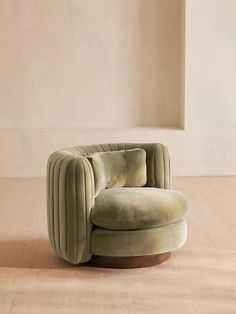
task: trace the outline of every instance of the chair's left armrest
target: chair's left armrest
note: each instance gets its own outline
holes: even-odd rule
[[[87,159],[70,151],[62,150],[54,153],[49,157],[47,167],[47,202],[48,224],[48,231],[51,244],[53,248],[59,256],[72,263],[76,264],[87,261],[91,258],[90,249],[90,236],[92,225],[90,222],[90,210],[94,204],[94,179],[92,167]]]

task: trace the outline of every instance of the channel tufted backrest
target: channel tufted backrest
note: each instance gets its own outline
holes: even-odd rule
[[[85,157],[94,153],[99,152],[115,151],[128,149],[141,148],[146,151],[147,177],[147,182],[146,186],[152,187],[163,188],[167,189],[171,187],[170,168],[170,161],[169,154],[167,148],[163,144],[155,143],[113,143],[111,144],[104,144],[83,146],[79,146],[62,150],[65,152],[71,153],[74,155],[79,155]]]

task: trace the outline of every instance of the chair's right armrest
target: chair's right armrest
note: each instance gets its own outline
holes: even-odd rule
[[[47,203],[48,225],[48,231],[51,244],[53,248],[59,256],[72,263],[76,264],[87,261],[91,258],[90,249],[90,235],[92,227],[89,216],[90,210],[94,204],[94,179],[92,167],[86,158],[71,151],[62,150],[54,153],[49,157],[47,167]]]
[[[147,157],[148,169],[149,169],[147,175],[147,186],[165,189],[170,189],[171,187],[171,177],[170,162],[170,158],[168,150],[163,144],[156,143],[156,144],[150,143],[152,144],[147,144],[151,149],[149,150],[150,152]]]

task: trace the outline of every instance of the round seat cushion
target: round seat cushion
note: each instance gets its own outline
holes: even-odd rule
[[[94,206],[91,210],[90,218],[92,223],[96,226],[112,230],[123,230],[142,229],[153,228],[169,224],[180,220],[185,214],[187,210],[187,206],[185,198],[182,194],[176,191],[163,189],[143,187],[141,188],[124,187],[120,188],[111,188],[103,190],[96,198]]]

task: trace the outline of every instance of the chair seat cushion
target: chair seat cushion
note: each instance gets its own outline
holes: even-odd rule
[[[172,223],[179,220],[185,215],[187,208],[186,201],[183,195],[177,191],[171,190],[144,187],[142,188],[123,187],[121,188],[111,188],[104,190],[96,197],[94,206],[91,210],[90,219],[93,224],[100,227],[112,230],[121,230],[144,229],[157,227]]]

